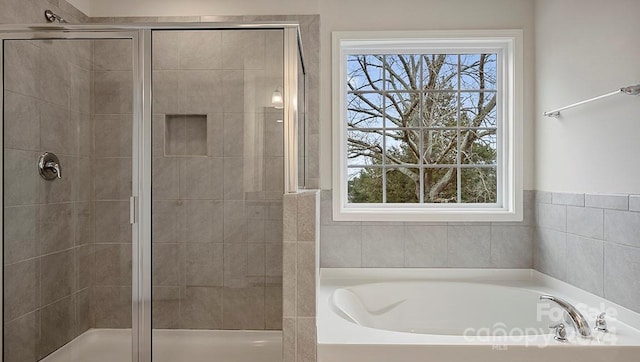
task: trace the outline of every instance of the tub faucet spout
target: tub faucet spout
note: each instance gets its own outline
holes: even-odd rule
[[[566,312],[570,317],[579,334],[584,338],[590,337],[591,333],[589,325],[587,321],[583,315],[572,305],[568,302],[560,298],[550,295],[542,295],[539,300],[548,300],[554,302],[566,311]]]

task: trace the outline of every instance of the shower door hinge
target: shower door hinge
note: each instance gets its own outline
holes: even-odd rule
[[[135,224],[137,220],[136,221],[137,207],[137,197],[133,196],[131,196],[130,199],[130,222],[131,224]]]

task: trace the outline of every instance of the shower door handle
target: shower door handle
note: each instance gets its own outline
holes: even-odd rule
[[[132,224],[132,225],[136,223],[137,200],[137,197],[133,196],[131,196],[130,199],[130,224]]]

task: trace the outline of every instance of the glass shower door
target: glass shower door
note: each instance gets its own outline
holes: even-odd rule
[[[264,28],[182,29],[160,26],[158,30],[142,29],[66,25],[8,28],[0,32],[2,73],[3,223],[3,361],[85,362],[150,361],[151,345],[155,361],[210,360],[212,355],[230,360],[280,361],[282,332],[282,203],[285,175],[297,176],[296,167],[286,166],[284,145],[290,145],[295,125],[296,66],[286,67],[297,44],[296,27],[268,25]],[[290,182],[289,191],[298,185]]]
[[[281,361],[282,285],[282,204],[284,167],[282,102],[272,103],[273,93],[283,91],[283,29],[165,30],[152,32],[153,145],[152,178],[152,344],[154,361],[209,361],[213,357],[220,361]]]
[[[3,80],[3,225],[3,314],[3,361],[67,361],[72,362],[131,361],[132,293],[132,231],[129,219],[129,199],[132,194],[133,58],[133,39],[93,39],[83,34],[83,39],[26,39],[4,39],[2,52]],[[100,349],[109,351],[109,355],[91,353]]]

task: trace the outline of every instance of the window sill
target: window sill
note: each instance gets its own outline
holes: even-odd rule
[[[436,207],[425,208],[397,207],[381,207],[351,206],[345,207],[334,201],[333,217],[334,221],[385,221],[418,222],[515,222],[523,220],[522,203],[510,209],[496,207],[475,207],[471,209]]]

